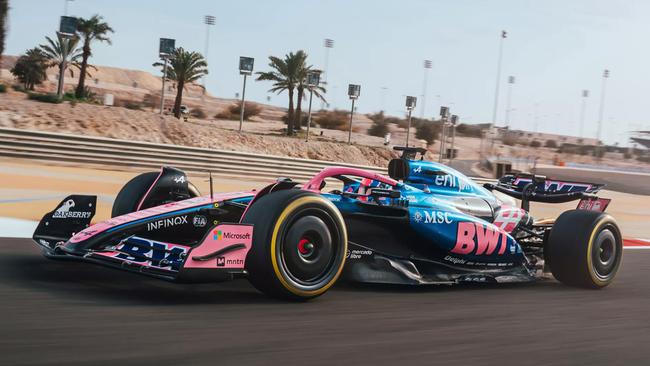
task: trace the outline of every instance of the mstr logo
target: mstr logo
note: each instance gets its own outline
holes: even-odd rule
[[[247,240],[251,238],[251,237],[250,233],[244,233],[246,234],[227,232],[229,231],[214,230],[213,233],[213,240],[234,239],[243,240]]]

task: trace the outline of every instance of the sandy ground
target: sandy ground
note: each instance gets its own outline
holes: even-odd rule
[[[98,195],[98,210],[94,221],[100,221],[109,218],[113,200],[117,193],[126,182],[139,172],[135,171],[130,172],[73,167],[55,166],[26,161],[19,162],[0,158],[0,217],[7,217],[32,220],[40,220],[43,214],[52,209],[68,194],[75,193]],[[604,191],[599,195],[613,200],[608,210],[619,222],[626,237],[650,238],[650,228],[647,223],[650,222],[650,196],[633,195],[608,191]],[[271,182],[267,181],[224,180],[215,179],[215,192],[259,188]],[[533,203],[532,208],[533,216],[537,218],[551,218],[566,210],[575,208],[575,203],[556,205]],[[209,191],[209,185],[205,178],[189,176],[190,180],[206,195]]]

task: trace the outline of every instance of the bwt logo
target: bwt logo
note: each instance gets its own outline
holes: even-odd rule
[[[484,225],[480,223],[468,222],[459,222],[458,227],[456,243],[451,253],[466,255],[468,254],[479,255],[492,255],[498,249],[497,255],[503,255],[507,249],[508,243],[508,238],[506,234],[493,225]],[[513,252],[511,247],[511,253]]]
[[[218,230],[214,230],[213,233],[213,240],[217,240],[217,241],[225,239],[229,239],[248,240],[252,237],[250,233],[240,234],[242,233],[235,233],[224,231]]]

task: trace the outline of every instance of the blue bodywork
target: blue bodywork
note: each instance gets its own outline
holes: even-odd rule
[[[365,282],[412,283],[412,284],[457,282],[466,280],[474,282],[527,281],[533,278],[526,266],[527,260],[518,242],[508,233],[493,224],[502,206],[493,194],[453,168],[427,161],[413,160],[408,162],[409,173],[407,178],[393,186],[373,180],[346,176],[343,192],[321,193],[338,207],[347,222],[350,244],[353,249],[348,258],[348,273],[356,280]],[[375,197],[368,193],[374,189],[400,191],[399,198]],[[389,275],[391,269],[396,272],[397,276]],[[362,254],[354,256],[354,250]]]

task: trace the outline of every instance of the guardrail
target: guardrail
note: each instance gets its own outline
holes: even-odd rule
[[[275,179],[279,177],[287,177],[300,181],[306,181],[326,166],[344,166],[360,168],[386,174],[385,168],[344,163],[258,154],[136,141],[16,129],[10,128],[0,128],[0,156],[31,159],[152,169],[157,169],[163,165],[170,165],[192,173],[206,173],[210,171],[215,175],[240,178],[259,179]]]
[[[240,179],[263,180],[274,180],[280,177],[287,177],[299,181],[306,181],[326,166],[344,166],[364,169],[387,175],[386,168],[335,162],[277,156],[174,145],[68,134],[5,128],[0,128],[0,156],[72,163],[77,163],[157,170],[161,165],[170,165],[194,174],[206,174],[209,170],[213,175]],[[478,182],[489,181],[481,178],[475,178]]]

